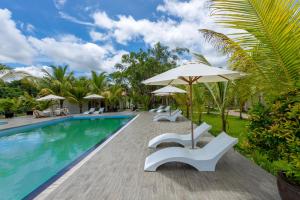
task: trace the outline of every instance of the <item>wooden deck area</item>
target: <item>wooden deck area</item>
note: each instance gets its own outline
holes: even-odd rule
[[[147,143],[151,138],[164,132],[185,132],[189,130],[189,121],[183,121],[174,123],[162,122],[152,122],[152,118],[153,114],[147,113],[142,113],[137,119],[98,152],[88,161],[66,180],[55,190],[46,197],[46,199],[83,199],[87,200],[102,199],[126,199],[130,200],[151,199],[181,199],[221,200],[250,199],[265,200],[280,199],[277,190],[275,177],[266,172],[262,169],[233,150],[229,152],[222,158],[218,164],[215,172],[199,172],[187,165],[172,163],[160,167],[157,172],[144,172],[143,168],[145,159],[151,152],[147,147]],[[208,141],[212,136],[208,136],[203,139]]]

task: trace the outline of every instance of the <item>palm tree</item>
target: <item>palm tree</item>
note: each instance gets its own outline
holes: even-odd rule
[[[228,101],[228,95],[227,95],[229,83],[227,80],[226,82],[208,83],[204,83],[214,101],[217,106],[218,109],[221,116],[222,126],[222,130],[225,131],[226,131],[227,124],[227,120],[226,109]],[[194,54],[200,64],[201,63],[210,66],[212,66],[210,62],[206,59],[204,55],[198,54]]]
[[[100,95],[102,93],[103,93],[107,86],[107,76],[105,72],[103,72],[99,74],[98,74],[94,71],[90,72],[92,73],[91,82],[91,88],[93,92]]]
[[[210,0],[212,9],[214,10],[214,15],[218,17],[217,22],[229,28],[238,30],[232,39],[220,33],[209,30],[200,30],[204,35],[207,40],[214,44],[216,48],[229,55],[231,66],[238,69],[242,69],[248,72],[254,79],[252,83],[256,85],[261,84],[266,84],[263,89],[276,95],[280,91],[292,89],[300,86],[299,80],[300,78],[300,25],[300,4],[298,0],[243,0],[239,1],[233,0]]]
[[[71,90],[70,88],[67,95],[67,99],[72,103],[74,103],[78,104],[80,113],[82,113],[82,108],[85,100],[84,97],[88,94],[89,90],[89,82],[87,79],[83,78],[78,78],[80,79],[75,80],[72,84]]]
[[[5,81],[3,82],[9,81],[14,79],[18,79],[30,76],[27,72],[21,71],[17,71],[5,65],[1,64],[0,65],[0,80]]]
[[[118,107],[119,104],[120,106],[120,102],[122,99],[122,94],[124,90],[120,85],[111,85],[108,90],[102,93],[105,98],[106,111],[109,103],[110,107],[111,105],[111,109],[115,111]]]
[[[69,66],[51,66],[52,70],[52,73],[48,72],[47,70],[43,70],[43,71],[46,75],[45,76],[42,80],[42,88],[40,93],[41,95],[54,94],[67,97],[68,93],[68,91],[71,87],[71,83],[74,79],[73,72],[67,73],[68,67]],[[60,107],[64,106],[63,105],[63,101],[60,101]]]

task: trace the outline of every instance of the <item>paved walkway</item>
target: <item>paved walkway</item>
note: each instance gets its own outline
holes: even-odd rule
[[[147,147],[148,141],[153,137],[167,131],[180,132],[186,132],[189,128],[189,121],[183,121],[174,123],[162,122],[152,122],[153,114],[147,113],[143,113],[138,118],[98,152],[57,188],[45,198],[48,199],[83,199],[88,200],[103,199],[114,200],[123,199],[127,200],[153,199],[157,200],[162,199],[172,199],[179,200],[183,199],[220,200],[245,200],[250,199],[265,200],[279,199],[277,190],[275,177],[265,171],[233,150],[229,151],[220,161],[217,166],[216,172],[199,172],[187,165],[176,163],[167,164],[160,167],[157,172],[143,172],[145,158],[152,152]],[[211,135],[207,135],[202,141],[207,141],[211,139]]]

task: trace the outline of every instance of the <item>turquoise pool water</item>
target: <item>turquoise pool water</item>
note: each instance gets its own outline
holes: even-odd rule
[[[5,136],[0,136],[0,199],[21,199],[25,197],[29,197],[35,193],[54,179],[60,175],[98,145],[110,136],[129,121],[132,118],[128,116],[127,117],[111,118],[81,119],[71,118],[64,121],[43,125],[28,130],[28,127],[22,131],[23,127]]]

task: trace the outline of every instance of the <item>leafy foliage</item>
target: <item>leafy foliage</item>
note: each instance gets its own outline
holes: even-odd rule
[[[0,99],[0,112],[9,113],[13,113],[17,109],[14,99],[7,98],[5,99]]]
[[[71,87],[68,92],[67,97],[67,98],[71,103],[75,103],[78,104],[79,110],[81,114],[82,112],[82,108],[85,101],[84,97],[87,96],[89,89],[89,81],[86,79],[81,77],[81,78],[74,80]]]
[[[229,28],[238,30],[233,36],[233,41],[221,34],[206,30],[202,30],[205,36],[219,47],[232,56],[231,60],[240,64],[234,66],[244,68],[248,67],[251,73],[257,72],[261,83],[266,81],[270,93],[273,92],[273,94],[284,89],[292,89],[299,87],[300,63],[300,56],[299,52],[300,48],[300,15],[299,11],[300,5],[299,1],[295,0],[242,0],[238,1],[234,0],[211,0],[211,6],[213,10],[213,15],[217,18],[217,22]]]
[[[277,163],[281,170],[285,171],[288,177],[292,180],[300,183],[300,105],[299,90],[295,90],[284,94],[273,101],[273,104],[269,106],[259,105],[254,108],[251,113],[250,124],[249,123],[250,133],[248,139],[252,148],[258,149],[266,154],[269,160]],[[286,165],[281,164],[286,162]]]
[[[167,46],[163,46],[158,42],[154,47],[149,49],[146,51],[141,50],[138,52],[132,52],[122,56],[122,63],[120,63],[115,66],[117,70],[119,70],[118,76],[118,80],[122,80],[123,83],[126,82],[128,83],[131,91],[131,96],[134,104],[141,104],[144,109],[148,109],[150,105],[151,101],[151,91],[157,88],[154,86],[147,86],[141,83],[142,81],[153,76],[168,70],[176,66],[176,60],[178,59],[177,52],[169,50]],[[179,49],[180,53],[182,53],[183,49]],[[141,98],[136,98],[138,94]],[[123,78],[124,79],[120,78],[122,73]]]

